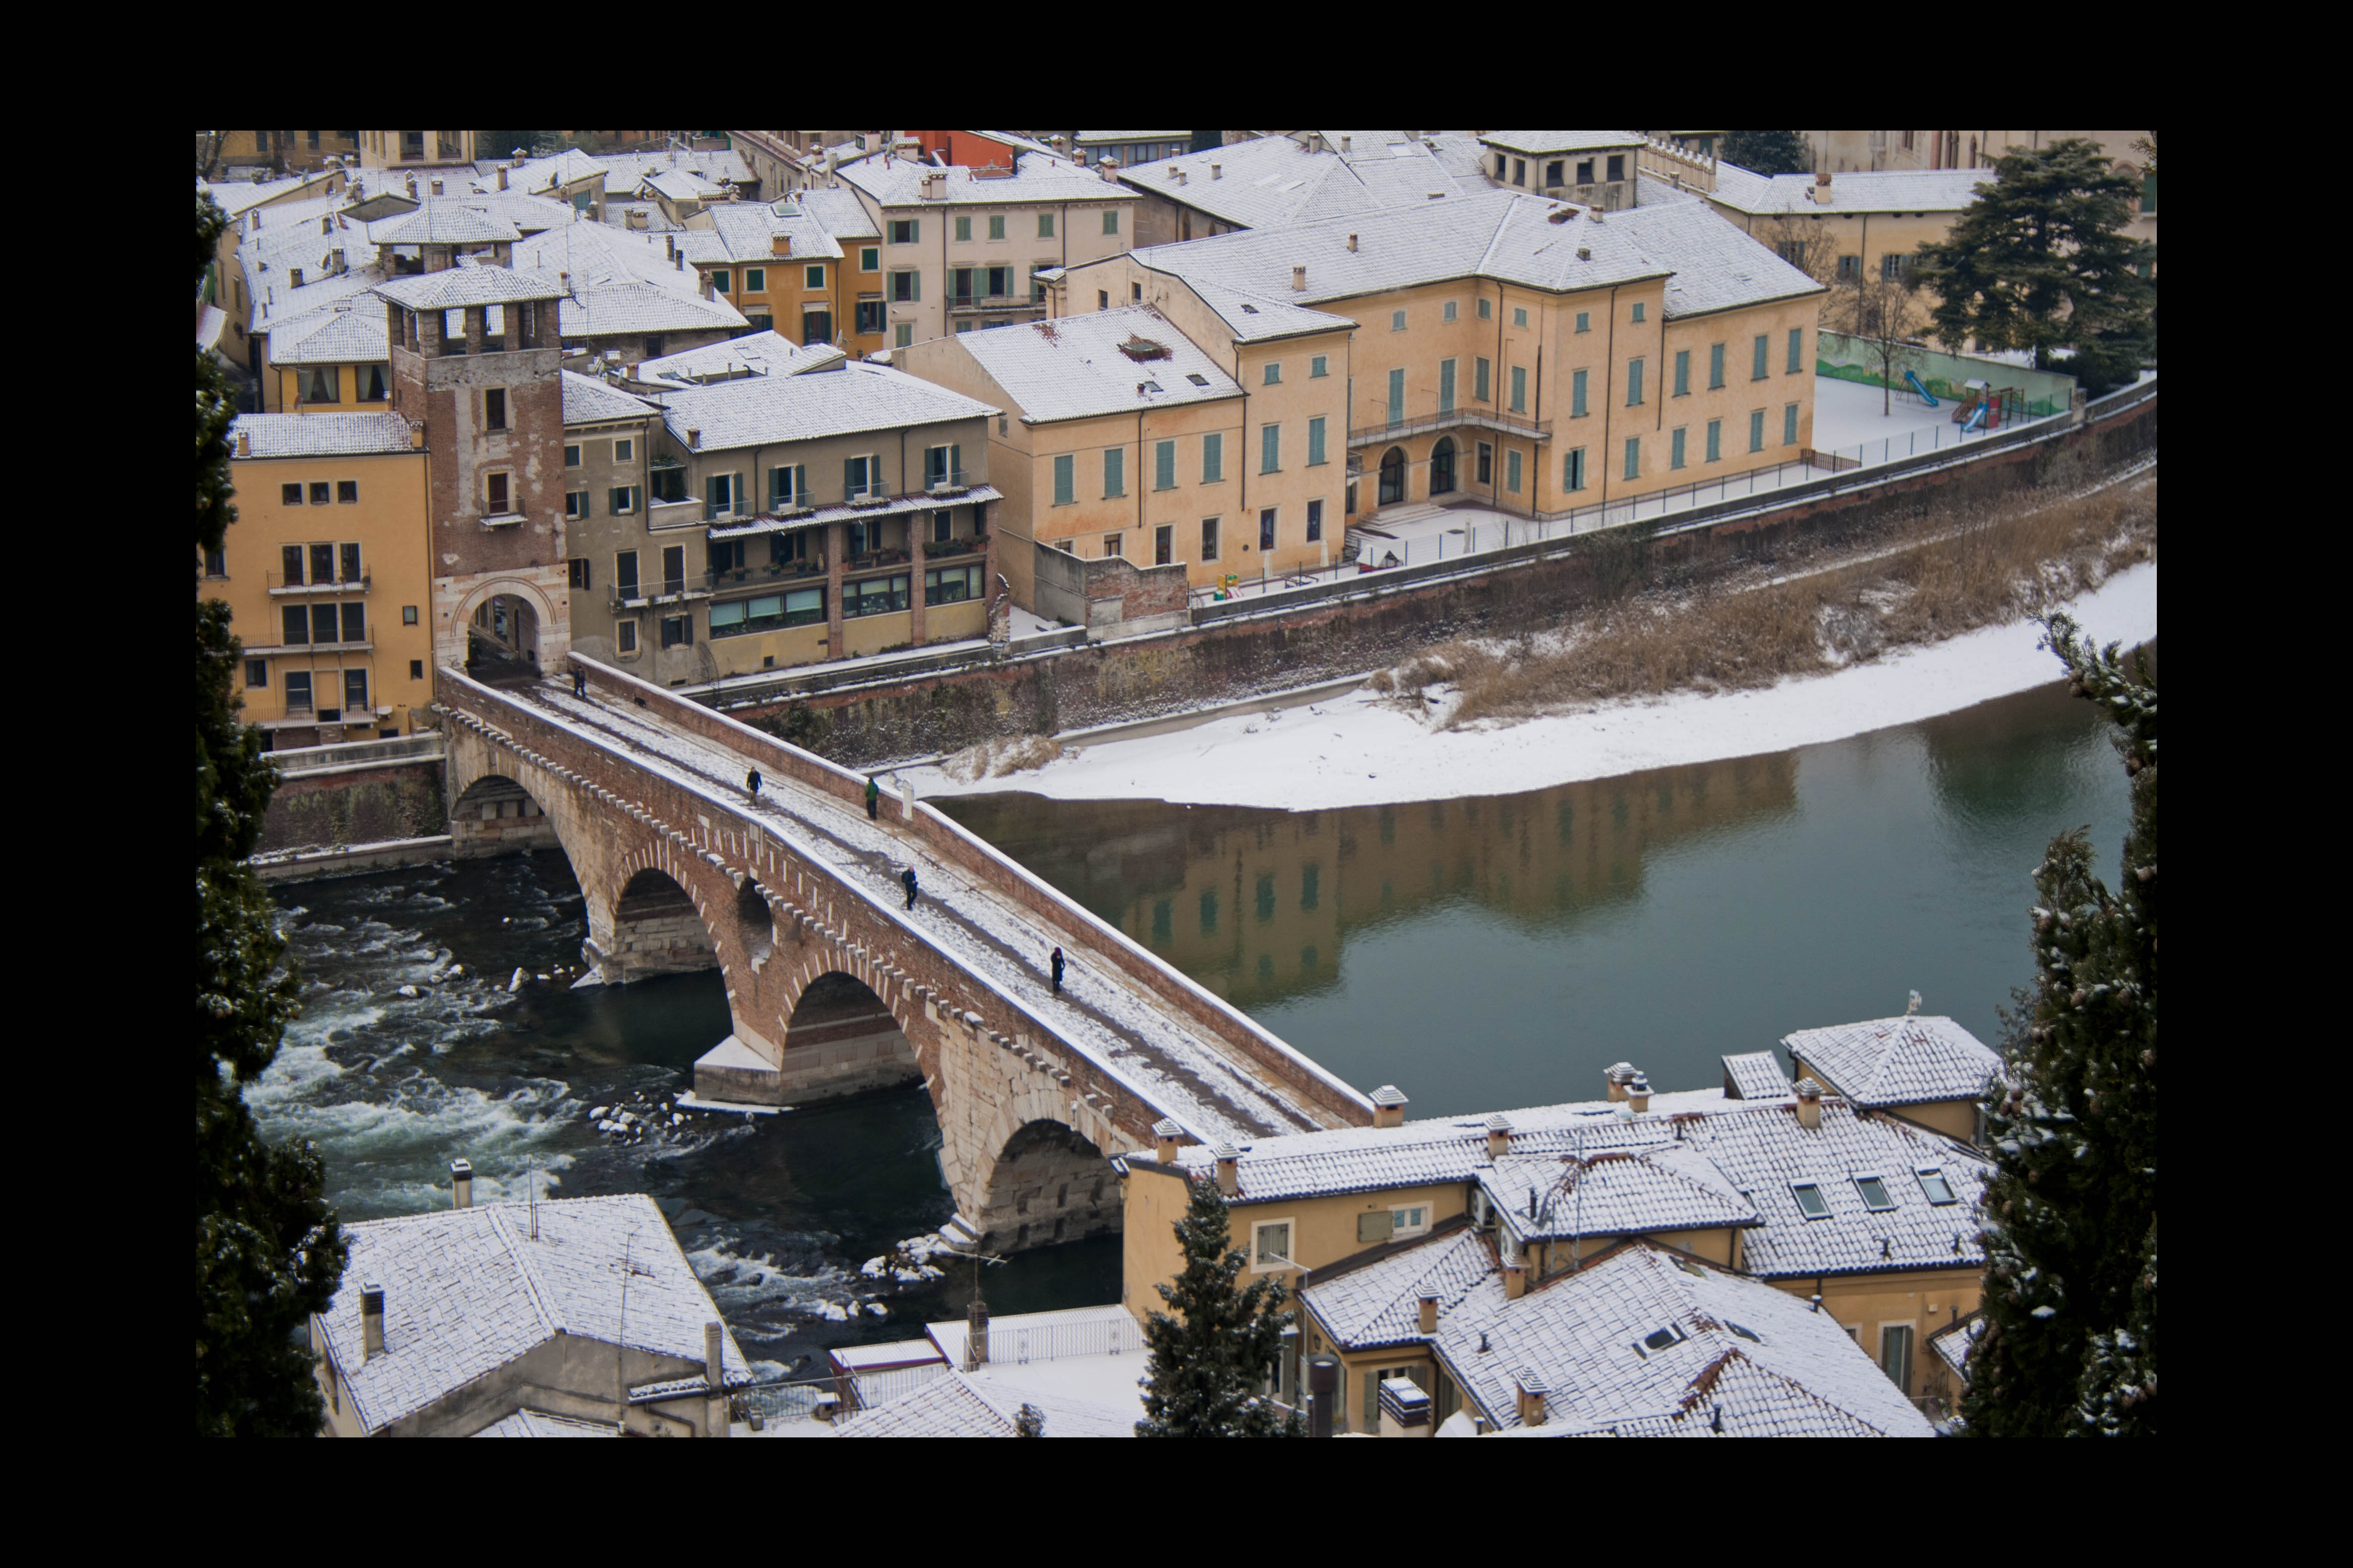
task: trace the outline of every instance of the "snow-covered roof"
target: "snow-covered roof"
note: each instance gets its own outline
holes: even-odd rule
[[[732,203],[717,205],[709,215],[712,227],[682,231],[676,241],[691,264],[724,262],[783,266],[839,258],[843,253],[835,237],[819,219],[786,204]],[[774,253],[774,237],[780,234],[788,237],[791,250],[784,256]]]
[[[1579,1270],[1535,1285],[1515,1300],[1507,1298],[1496,1259],[1484,1236],[1464,1229],[1307,1285],[1303,1299],[1335,1339],[1350,1349],[1419,1340],[1419,1331],[1395,1340],[1351,1338],[1339,1323],[1363,1323],[1369,1334],[1393,1333],[1426,1289],[1438,1294],[1438,1328],[1429,1342],[1456,1381],[1498,1430],[1518,1427],[1519,1387],[1543,1385],[1547,1426],[1573,1433],[1629,1420],[1663,1423],[1730,1436],[1931,1436],[1931,1426],[1833,1319],[1787,1292],[1645,1243],[1630,1243]]]
[[[1953,1100],[1976,1100],[2002,1070],[2001,1058],[1948,1016],[1914,1015],[1798,1031],[1783,1037],[1782,1044],[1803,1067],[1856,1104],[1868,1107],[1893,1107]]]
[[[955,340],[999,385],[1026,422],[1044,422],[1209,401],[1240,395],[1240,387],[1175,325],[1150,305],[1127,306],[956,336]]]
[[[963,1377],[952,1371],[858,1414],[844,1417],[836,1424],[835,1435],[841,1437],[1010,1437],[1018,1436],[1013,1416],[1001,1411]]]
[[[620,1436],[614,1423],[588,1421],[532,1410],[519,1410],[472,1434],[476,1437],[613,1437]]]
[[[791,198],[806,216],[812,217],[838,239],[873,239],[881,237],[875,221],[853,191],[840,188],[812,188],[795,193]]]
[[[828,1355],[836,1371],[870,1372],[944,1363],[945,1359],[938,1346],[928,1339],[913,1340],[831,1347]]]
[[[983,176],[964,166],[943,167],[901,158],[871,159],[841,167],[837,177],[885,208],[965,205],[1008,205],[1030,203],[1083,201],[1132,202],[1135,195],[1119,182],[1108,180],[1069,163],[1024,154],[1010,174]],[[925,181],[931,175],[940,175],[940,196],[924,196]]]
[[[272,322],[269,360],[276,364],[360,363],[385,362],[389,359],[389,332],[385,310],[372,300],[346,301],[308,317]]]
[[[510,167],[509,188],[534,195],[593,179],[608,172],[605,162],[575,149],[566,148],[558,153],[524,161],[521,165]],[[482,184],[495,189],[497,170],[501,161],[494,160],[477,167]]]
[[[1359,323],[1345,314],[1306,308],[1264,295],[1253,294],[1188,278],[1193,292],[1227,324],[1237,342],[1261,342],[1355,328]]]
[[[1489,1203],[1514,1236],[1525,1241],[1663,1232],[1724,1226],[1751,1226],[1761,1223],[1756,1208],[1707,1158],[1683,1143],[1667,1142],[1637,1149],[1606,1150],[1585,1154],[1505,1156],[1477,1174]]]
[[[597,160],[606,169],[608,191],[636,189],[649,175],[681,170],[710,181],[741,184],[752,182],[755,178],[742,154],[731,149],[699,150],[666,148],[638,152],[619,152],[598,155]]]
[[[564,423],[567,426],[650,416],[655,411],[650,405],[599,380],[570,371],[561,371]]]
[[[1745,1100],[1786,1099],[1793,1088],[1772,1051],[1759,1052],[1725,1055],[1721,1058],[1725,1069],[1725,1089],[1728,1098]]]
[[[197,182],[197,190],[210,195],[229,216],[236,218],[254,207],[266,205],[313,185],[321,185],[330,175],[323,170],[261,182],[241,181]]]
[[[1978,186],[1995,179],[1994,171],[1984,169],[1835,173],[1826,186],[1817,184],[1814,174],[1765,175],[1731,163],[1718,163],[1713,201],[1757,216],[1823,212],[1872,213],[1957,211],[1974,202]]]
[[[1641,132],[1623,130],[1573,130],[1566,131],[1493,131],[1482,133],[1478,140],[1492,148],[1531,156],[1551,156],[1600,151],[1639,148],[1645,141]]]
[[[1182,130],[1140,131],[1079,131],[1075,136],[1075,143],[1082,144],[1109,143],[1150,139],[1190,138],[1195,132]]]
[[[528,1204],[490,1205],[345,1226],[350,1252],[342,1284],[319,1322],[362,1429],[373,1431],[402,1418],[559,1335],[619,1344],[699,1363],[704,1355],[704,1326],[721,1317],[650,1197],[627,1194],[538,1203],[535,1239]],[[385,1345],[374,1358],[363,1354],[361,1298],[367,1283],[385,1290]],[[731,1334],[722,1328],[723,1374],[730,1384],[750,1381],[749,1368]],[[621,1320],[624,1278],[627,1284],[626,1342]]]
[[[387,412],[370,413],[246,414],[234,420],[230,437],[248,437],[248,457],[254,458],[305,458],[406,452],[412,450],[410,424],[402,416]]]
[[[1932,1332],[1927,1342],[1942,1363],[1961,1381],[1967,1382],[1968,1374],[1968,1363],[1985,1327],[1986,1321],[1981,1311],[1973,1312]]]
[[[488,212],[472,199],[429,198],[412,212],[379,219],[368,224],[368,237],[376,245],[404,245],[513,242],[522,237],[519,228],[505,216]]]
[[[664,169],[645,174],[638,188],[650,191],[671,201],[722,201],[733,195],[733,187],[686,170]]]
[[[553,272],[516,269],[493,266],[470,266],[395,279],[375,284],[374,292],[412,310],[431,310],[559,298],[565,290],[557,276]]]
[[[1314,306],[1449,279],[1493,279],[1557,292],[1664,279],[1666,314],[1672,318],[1821,292],[1822,288],[1700,203],[1598,213],[1518,192],[1493,192],[1268,231],[1251,230],[1137,250],[1136,261],[1195,285],[1228,289],[1262,311],[1271,304]],[[1305,288],[1293,289],[1293,268],[1305,267]]]
[[[602,286],[630,280],[649,282],[679,294],[700,296],[701,278],[691,267],[681,268],[672,261],[662,240],[649,233],[627,229],[614,225],[587,222],[566,225],[529,237],[513,247],[512,254],[515,267],[572,275],[577,287]]]
[[[636,374],[640,381],[658,381],[681,387],[700,384],[708,380],[733,380],[745,375],[795,375],[839,364],[848,355],[834,344],[797,344],[772,329],[639,363]]]
[[[703,452],[995,416],[997,409],[885,366],[850,361],[835,372],[812,375],[754,377],[664,394],[666,428],[681,446]],[[700,431],[700,446],[689,441],[689,430]]]
[[[748,319],[724,298],[705,299],[640,279],[617,279],[612,282],[585,281],[575,277],[571,293],[559,301],[559,330],[565,339],[692,331],[740,331],[749,326]]]
[[[1433,193],[1451,197],[1485,189],[1483,181],[1466,185],[1420,142],[1399,141],[1402,156],[1369,157],[1360,150],[1352,156],[1313,151],[1287,136],[1271,136],[1139,164],[1122,173],[1122,182],[1142,192],[1184,205],[1229,224],[1255,230],[1429,201]],[[1337,133],[1325,133],[1330,146],[1338,146]],[[1365,134],[1403,137],[1403,132]]]

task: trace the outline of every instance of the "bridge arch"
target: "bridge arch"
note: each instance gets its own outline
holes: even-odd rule
[[[437,629],[436,658],[441,664],[497,676],[500,665],[508,667],[507,673],[533,673],[556,671],[568,645],[566,611],[533,576],[517,573],[495,573],[470,584]]]
[[[650,866],[635,869],[613,898],[608,938],[596,941],[604,956],[603,974],[607,983],[618,984],[659,974],[699,971],[720,966],[716,941],[694,896],[667,869]]]
[[[986,1250],[1011,1251],[1075,1240],[1120,1228],[1120,1195],[1104,1150],[1068,1123],[1060,1106],[1041,1094],[1021,1097],[1034,1103],[1008,1107],[999,1125],[1026,1111],[1032,1112],[1007,1134],[973,1184],[980,1211],[973,1216]]]

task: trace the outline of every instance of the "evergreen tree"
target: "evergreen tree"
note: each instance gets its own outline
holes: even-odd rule
[[[1795,130],[1775,131],[1731,131],[1725,134],[1720,152],[1721,160],[1759,174],[1805,174],[1811,166],[1811,155],[1802,134]]]
[[[275,780],[256,731],[237,720],[234,679],[240,654],[224,603],[200,600],[195,608],[195,849],[196,853],[195,1268],[196,1430],[200,1436],[311,1435],[318,1430],[324,1412],[302,1332],[309,1314],[325,1309],[339,1280],[346,1251],[334,1214],[323,1202],[323,1163],[309,1143],[271,1146],[262,1142],[241,1092],[275,1058],[297,992],[267,895],[248,864]],[[196,552],[218,550],[234,518],[227,433],[235,414],[233,393],[216,363],[202,349],[195,351]],[[197,197],[196,252],[199,279],[227,218],[208,197]]]
[[[1971,340],[1989,350],[2030,350],[2046,369],[2052,349],[2073,351],[2066,367],[2093,396],[2129,383],[2155,351],[2155,311],[2154,247],[2124,232],[2139,210],[2140,182],[2115,169],[2093,141],[2068,138],[2039,150],[2013,150],[1995,164],[1996,178],[1960,216],[1946,240],[1922,245],[1917,280],[1941,297],[1932,315],[1938,339],[1957,350]]]
[[[1149,1355],[1145,1419],[1135,1426],[1138,1437],[1303,1436],[1304,1424],[1296,1410],[1285,1417],[1257,1392],[1280,1352],[1282,1332],[1293,1321],[1281,1279],[1266,1276],[1238,1290],[1235,1282],[1247,1258],[1244,1251],[1229,1248],[1229,1211],[1214,1183],[1193,1181],[1187,1215],[1174,1226],[1187,1262],[1175,1284],[1154,1287],[1173,1310],[1150,1312],[1144,1331]]]
[[[2130,780],[2131,809],[2117,892],[2092,875],[2090,846],[2080,829],[2058,836],[2035,875],[2040,901],[2033,912],[2035,981],[2009,1018],[2007,1079],[1989,1091],[1986,1120],[1996,1166],[1985,1195],[1986,1327],[1974,1351],[1964,1411],[1967,1431],[1986,1436],[2156,1433],[2158,889],[2157,819],[2157,676],[2146,653],[2120,660],[2115,645],[2094,651],[2063,615],[2046,622],[2050,645],[2070,670],[2071,691],[2099,705],[2117,729],[2114,740]]]

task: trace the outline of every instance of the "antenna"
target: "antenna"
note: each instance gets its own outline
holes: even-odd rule
[[[628,1406],[628,1391],[626,1378],[626,1344],[627,1299],[629,1277],[634,1272],[633,1247],[636,1231],[632,1230],[625,1240],[625,1255],[620,1293],[619,1327],[617,1337],[617,1433],[626,1433],[626,1413]]]

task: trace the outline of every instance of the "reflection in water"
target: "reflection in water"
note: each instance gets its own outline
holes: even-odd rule
[[[1297,814],[1148,802],[1051,803],[1020,794],[941,801],[943,807],[1359,1088],[1397,1082],[1423,1116],[1594,1096],[1608,1063],[1633,1060],[1662,1088],[1704,1088],[1721,1079],[1720,1055],[1765,1048],[1794,1028],[1898,1013],[1910,988],[1990,1042],[2000,1037],[1996,1010],[2030,974],[2024,915],[2041,848],[2061,828],[2088,824],[2105,857],[2120,842],[2127,797],[2094,711],[2053,686],[1929,721],[1786,753],[1636,774],[1513,796]]]

